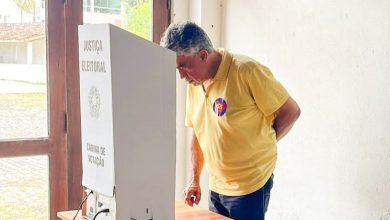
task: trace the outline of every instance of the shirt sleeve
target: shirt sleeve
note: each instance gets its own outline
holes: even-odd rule
[[[251,63],[247,64],[244,64],[241,69],[247,77],[247,81],[250,92],[258,108],[262,111],[264,115],[268,116],[272,114],[276,111],[286,102],[289,97],[289,95],[285,88],[274,77],[271,72],[268,68],[257,63]]]
[[[193,127],[192,118],[191,119],[192,113],[192,100],[191,96],[192,92],[191,87],[190,85],[187,85],[186,105],[185,125],[186,126],[191,128]]]

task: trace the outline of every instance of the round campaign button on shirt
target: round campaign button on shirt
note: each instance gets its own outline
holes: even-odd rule
[[[219,98],[215,100],[213,104],[213,110],[218,117],[219,115],[219,117],[224,115],[225,114],[227,109],[227,105],[226,101],[222,98]]]

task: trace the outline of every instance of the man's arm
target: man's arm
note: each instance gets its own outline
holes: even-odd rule
[[[201,198],[200,177],[204,162],[203,154],[200,147],[198,140],[195,134],[193,131],[190,149],[191,168],[190,173],[189,185],[185,191],[185,203],[189,205],[189,206],[193,206],[193,203],[198,204]]]
[[[298,118],[299,117],[301,112],[299,107],[295,101],[290,96],[287,101],[274,113],[275,117],[273,126],[275,130],[276,134],[276,140],[278,141],[287,134],[292,127],[294,123]]]

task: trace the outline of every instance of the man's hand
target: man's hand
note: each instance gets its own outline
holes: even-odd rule
[[[301,112],[299,107],[295,101],[295,100],[290,97],[289,97],[287,101],[275,112],[275,118],[273,126],[275,130],[276,134],[276,140],[278,141],[287,134],[292,127],[294,123],[298,118],[299,117]]]
[[[201,198],[201,190],[200,186],[194,185],[196,186],[192,186],[192,185],[188,187],[184,191],[184,200],[185,204],[186,204],[192,207],[194,204],[194,202],[197,206]]]
[[[190,172],[191,174],[189,179],[189,183],[188,187],[184,190],[184,202],[188,205],[192,207],[194,204],[194,202],[197,206],[198,204],[201,199],[201,190],[199,182],[200,182],[200,177],[203,166],[204,161],[203,154],[200,147],[198,140],[195,134],[195,132],[193,132],[190,148],[191,168]]]

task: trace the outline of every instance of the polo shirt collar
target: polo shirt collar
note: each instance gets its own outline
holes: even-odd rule
[[[223,54],[223,56],[220,64],[217,71],[216,75],[214,76],[214,80],[225,80],[227,77],[229,71],[230,65],[232,61],[232,56],[229,52],[222,48],[218,48],[217,51]]]

